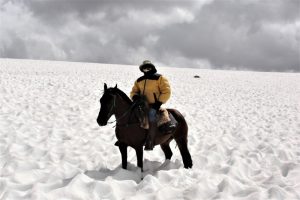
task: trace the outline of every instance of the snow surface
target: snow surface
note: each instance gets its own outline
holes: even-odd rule
[[[184,169],[179,151],[174,142],[170,143],[174,154],[171,161],[164,161],[164,155],[158,145],[153,152],[144,152],[144,175],[137,169],[134,149],[128,148],[129,170],[120,169],[121,158],[118,148],[113,145],[116,140],[113,125],[99,127],[96,120],[100,107],[99,100],[102,94],[104,82],[112,87],[117,83],[119,88],[129,94],[134,81],[141,74],[136,66],[128,66],[101,64],[0,59],[0,199],[107,199],[138,199],[142,200],[159,199],[256,199],[300,199],[300,73],[272,73],[208,70],[181,68],[158,68],[159,72],[169,78],[173,90],[172,97],[166,106],[176,108],[184,114],[189,126],[189,147],[194,163],[193,169]],[[197,74],[201,78],[193,78]]]

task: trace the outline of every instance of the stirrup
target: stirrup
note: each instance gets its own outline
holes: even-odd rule
[[[145,143],[145,148],[144,149],[145,151],[149,151],[153,150],[154,146],[153,142],[149,136],[148,136]]]
[[[145,145],[145,146],[144,150],[147,151],[149,151],[153,150],[154,146],[152,142],[153,141],[147,141]]]

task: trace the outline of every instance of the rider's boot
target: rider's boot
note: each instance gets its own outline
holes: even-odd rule
[[[172,132],[176,130],[177,126],[177,124],[176,124],[171,121],[168,122],[160,126],[159,129],[160,130],[163,132]]]

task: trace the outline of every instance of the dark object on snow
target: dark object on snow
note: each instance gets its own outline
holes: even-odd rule
[[[104,93],[100,100],[101,108],[97,120],[98,126],[105,126],[112,115],[115,115],[116,123],[115,133],[118,140],[115,145],[118,146],[121,153],[122,161],[122,168],[127,169],[127,147],[129,146],[135,149],[137,157],[137,165],[143,172],[143,146],[145,143],[148,131],[140,127],[140,122],[134,111],[137,107],[125,93],[116,87],[108,89],[106,84],[104,84]],[[171,117],[171,114],[178,123],[175,130],[166,130],[169,132],[164,132],[157,129],[155,134],[154,145],[160,145],[165,155],[165,159],[171,159],[173,154],[169,145],[172,140],[175,139],[180,151],[183,160],[184,168],[192,168],[193,162],[187,146],[188,128],[186,121],[180,112],[174,109],[167,109]]]
[[[200,78],[200,76],[199,75],[195,75],[194,78]]]

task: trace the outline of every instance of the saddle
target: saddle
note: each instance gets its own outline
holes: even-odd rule
[[[178,123],[176,119],[174,117],[167,109],[163,108],[161,108],[158,113],[158,117],[157,124],[158,129],[162,132],[174,132],[172,131],[176,130]]]
[[[177,127],[178,123],[174,117],[168,110],[164,108],[160,108],[160,109],[157,113],[156,120],[157,118],[157,126],[159,130],[159,131],[167,133],[173,132]],[[149,129],[149,118],[148,120],[149,105],[145,96],[141,95],[139,100],[136,104],[135,108],[133,110],[134,113],[136,117],[137,117],[141,128],[145,129]]]
[[[174,117],[168,110],[164,108],[160,108],[160,109],[157,114],[157,126],[159,130],[159,131],[167,133],[172,132],[177,128],[178,123]],[[145,129],[149,129],[149,125],[148,116],[142,109],[136,112],[139,120],[140,126],[141,128]]]

